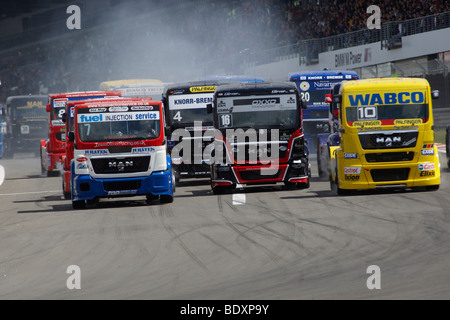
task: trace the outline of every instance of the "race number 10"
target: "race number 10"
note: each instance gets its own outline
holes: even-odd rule
[[[376,106],[370,106],[366,107],[359,107],[357,108],[358,120],[368,120],[368,119],[372,120],[377,119],[377,110]]]

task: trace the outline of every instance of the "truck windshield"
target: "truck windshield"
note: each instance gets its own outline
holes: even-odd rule
[[[180,127],[185,127],[189,125],[193,125],[194,121],[201,121],[203,125],[212,126],[213,122],[211,114],[207,113],[206,105],[213,102],[213,92],[209,93],[190,94],[176,95],[169,95],[168,100],[170,123],[173,128]]]
[[[290,95],[272,96],[257,96],[241,97],[237,98],[231,97],[218,98],[217,102],[218,122],[220,129],[233,128],[277,128],[288,129],[295,128],[298,124],[300,117],[300,113],[297,107],[297,99],[295,94]]]
[[[47,119],[46,107],[46,103],[45,98],[41,99],[18,99],[12,100],[10,104],[12,112],[12,116],[15,118],[24,118],[22,119],[31,118],[43,118]]]
[[[160,132],[160,115],[158,111],[116,112],[89,113],[87,109],[80,109],[77,116],[77,120],[78,134],[81,141],[86,142],[124,141],[131,140],[146,140],[159,138]]]
[[[350,107],[346,107],[346,115],[349,125],[356,121],[369,121],[380,120],[382,124],[394,124],[393,120],[410,119],[422,119],[423,123],[427,121],[429,116],[428,111],[428,104],[397,104],[395,105],[378,105],[372,106]]]

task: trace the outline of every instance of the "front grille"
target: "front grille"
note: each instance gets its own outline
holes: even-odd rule
[[[383,149],[406,148],[412,148],[416,146],[418,135],[418,130],[404,130],[402,131],[392,131],[366,132],[360,132],[358,135],[363,149]]]
[[[138,157],[112,158],[96,158],[90,159],[95,173],[98,174],[108,174],[127,173],[131,173],[144,172],[148,171],[150,160],[150,156],[142,156]]]
[[[140,189],[141,185],[141,180],[131,180],[129,181],[107,181],[103,182],[103,187],[105,191],[115,191],[132,190],[136,190]]]
[[[251,181],[252,180],[258,180],[271,179],[275,179],[279,178],[280,174],[281,174],[281,170],[277,170],[275,174],[266,174],[262,175],[260,170],[252,170],[250,171],[243,171],[239,172],[240,175],[243,180]]]
[[[367,154],[365,155],[366,161],[370,163],[379,162],[389,162],[408,161],[412,161],[414,157],[415,153],[413,152],[390,152],[388,153],[373,153]]]
[[[407,180],[410,170],[409,168],[403,168],[399,169],[375,169],[371,170],[371,175],[374,182],[378,182],[395,181]]]
[[[235,161],[248,163],[250,161],[266,161],[277,159],[283,159],[286,157],[288,149],[287,148],[288,145],[285,143],[279,143],[277,149],[275,144],[273,145],[269,142],[263,147],[262,145],[258,146],[255,144],[231,144],[231,150]]]

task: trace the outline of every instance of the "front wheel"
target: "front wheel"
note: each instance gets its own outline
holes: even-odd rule
[[[171,195],[160,195],[160,202],[163,204],[168,203],[172,203],[173,201],[173,196]]]
[[[86,201],[84,200],[75,200],[77,201],[72,201],[72,205],[73,209],[84,209],[86,206]]]

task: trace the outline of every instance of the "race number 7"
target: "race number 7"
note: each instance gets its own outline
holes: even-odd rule
[[[376,106],[368,106],[366,107],[358,107],[357,110],[358,116],[358,120],[375,119],[377,119],[377,110]]]

